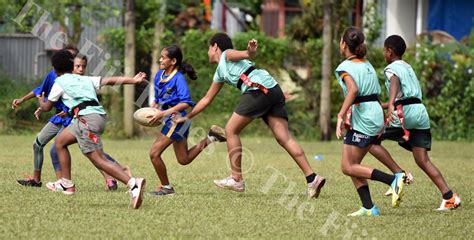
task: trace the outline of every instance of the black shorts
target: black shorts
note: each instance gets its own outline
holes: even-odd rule
[[[431,151],[431,147],[432,139],[430,129],[407,129],[410,133],[410,137],[408,141],[404,141],[402,137],[403,137],[404,133],[402,128],[387,127],[384,133],[381,138],[381,140],[387,140],[385,139],[396,141],[402,147],[409,151],[412,151],[412,147],[418,147],[427,149],[427,151]]]
[[[379,136],[370,136],[355,130],[351,129],[352,130],[348,130],[344,138],[344,144],[357,146],[361,148],[364,148],[370,145],[380,145],[380,143]]]
[[[239,105],[235,108],[234,112],[242,116],[252,118],[262,118],[266,123],[268,116],[280,117],[288,120],[288,116],[287,112],[285,108],[285,98],[283,93],[280,87],[277,85],[269,90],[267,94],[264,93],[260,90],[250,90],[244,93],[240,99]]]

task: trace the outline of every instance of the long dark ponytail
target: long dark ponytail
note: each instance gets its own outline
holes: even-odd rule
[[[182,74],[187,74],[190,79],[194,80],[198,79],[195,71],[192,65],[187,63],[183,60],[183,55],[181,49],[176,45],[171,45],[164,48],[168,53],[168,57],[171,59],[175,58],[176,60],[176,66],[180,72],[184,73]]]

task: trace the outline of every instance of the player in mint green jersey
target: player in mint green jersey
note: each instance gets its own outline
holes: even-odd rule
[[[346,124],[347,132],[344,138],[343,152],[341,165],[343,173],[350,176],[362,203],[362,207],[357,211],[348,216],[379,216],[379,211],[376,205],[372,201],[367,181],[367,179],[375,180],[389,185],[392,189],[392,207],[397,207],[403,192],[403,188],[405,176],[405,172],[395,173],[394,175],[385,173],[379,170],[361,164],[362,160],[373,144],[380,144],[379,135],[383,132],[384,124],[384,116],[382,107],[379,101],[379,95],[381,91],[376,72],[373,67],[364,57],[367,51],[364,41],[365,37],[361,31],[354,27],[349,27],[344,32],[340,41],[340,52],[346,59],[336,68],[336,77],[343,91],[345,98],[338,115],[336,134],[339,139],[342,135],[342,127]]]
[[[406,49],[405,41],[399,35],[392,35],[385,40],[384,47],[384,56],[386,61],[389,65],[384,69],[384,73],[386,80],[386,87],[389,93],[389,101],[387,105],[389,115],[390,125],[385,131],[381,139],[388,139],[396,141],[404,148],[412,152],[417,164],[430,178],[440,191],[443,199],[441,205],[437,210],[445,210],[457,208],[462,203],[459,195],[451,191],[441,173],[431,161],[427,153],[431,148],[431,141],[430,122],[428,114],[422,100],[422,94],[420,85],[415,73],[410,65],[401,59]],[[390,154],[380,145],[373,145],[370,152],[383,162],[387,159],[391,159]]]

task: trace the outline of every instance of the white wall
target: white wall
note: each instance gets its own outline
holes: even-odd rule
[[[411,45],[415,43],[416,37],[416,30],[417,0],[387,0],[386,5],[386,34],[385,38],[391,35],[395,34],[399,35],[403,37],[407,43],[407,45]]]

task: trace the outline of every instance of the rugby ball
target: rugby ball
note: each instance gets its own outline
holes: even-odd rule
[[[161,120],[156,121],[154,124],[150,124],[149,121],[157,114],[159,110],[155,108],[147,107],[143,108],[141,108],[135,111],[133,115],[134,120],[139,124],[143,126],[150,127],[154,127],[159,125],[162,124]]]

